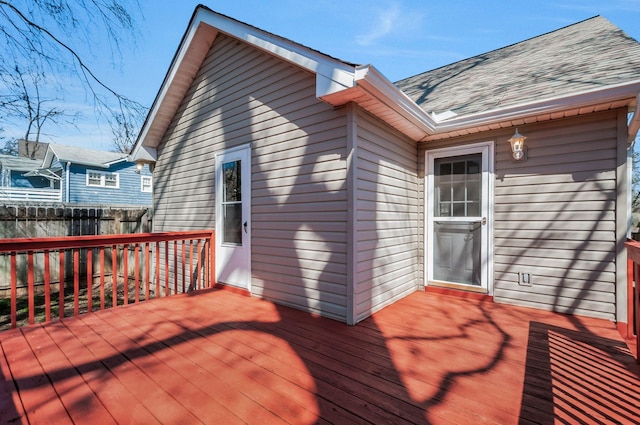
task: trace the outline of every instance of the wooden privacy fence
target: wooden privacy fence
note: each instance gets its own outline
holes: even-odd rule
[[[199,289],[209,288],[214,285],[215,239],[213,231],[198,231],[66,237],[1,239],[0,244],[0,254],[10,258],[10,312],[0,311],[0,315],[10,315],[10,327],[15,328],[19,321],[31,324],[38,322],[50,322],[53,316],[61,318],[68,314],[77,315],[97,309],[103,309]],[[26,287],[18,286],[19,259],[26,263]],[[56,304],[57,297],[57,309],[51,307]]]
[[[629,241],[625,243],[627,251],[628,262],[627,291],[627,298],[628,302],[627,309],[628,318],[627,325],[627,338],[632,339],[635,334],[636,344],[636,359],[639,364],[640,362],[640,285],[638,284],[640,280],[640,242],[633,241]]]

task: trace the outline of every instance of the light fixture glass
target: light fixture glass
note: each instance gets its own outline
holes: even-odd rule
[[[142,162],[137,162],[136,165],[136,173],[140,174],[144,167],[144,163]]]
[[[522,136],[519,132],[517,128],[514,134],[509,140],[514,160],[519,161],[525,159],[525,139],[528,137]]]

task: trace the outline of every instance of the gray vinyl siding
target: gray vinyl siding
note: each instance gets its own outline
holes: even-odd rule
[[[356,229],[355,299],[356,321],[360,321],[379,309],[409,294],[418,288],[418,252],[419,244],[417,154],[416,143],[408,140],[379,121],[362,112],[358,116],[357,136]]]
[[[495,196],[495,283],[494,296],[497,301],[575,314],[593,316],[615,320],[616,247],[617,158],[617,111],[613,111],[580,118],[561,121],[547,125],[533,126],[527,129],[528,159],[524,164],[511,162],[507,136],[497,138]],[[530,287],[518,285],[518,272],[532,273],[534,284]]]
[[[518,130],[527,137],[528,159],[524,162],[512,162],[508,139],[514,132],[513,128],[485,133],[429,144],[429,149],[491,140],[495,141],[494,221],[493,290],[494,301],[555,311],[615,320],[616,308],[616,213],[618,194],[616,173],[619,138],[617,124],[619,111],[610,111],[533,125],[523,125]],[[518,285],[518,273],[532,274],[533,286]],[[420,169],[424,170],[424,145],[420,153]],[[424,197],[423,178],[420,195]]]
[[[158,159],[154,173],[155,231],[213,229],[215,225],[215,153],[233,147],[250,143],[252,159],[251,205],[252,211],[252,272],[251,291],[255,295],[297,308],[346,321],[346,255],[347,221],[346,194],[346,121],[344,109],[335,110],[315,98],[315,76],[223,35],[218,35],[172,122],[158,150]]]

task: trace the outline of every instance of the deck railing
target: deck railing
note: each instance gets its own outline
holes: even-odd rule
[[[0,190],[0,201],[22,201],[45,202],[62,202],[62,194],[61,189],[46,189],[24,188],[10,188],[2,187]]]
[[[127,304],[199,289],[209,288],[214,285],[214,247],[215,240],[213,232],[209,230],[180,232],[68,237],[2,239],[0,243],[0,254],[8,263],[3,285],[9,288],[10,311],[0,312],[3,317],[10,313],[10,327],[14,328],[21,324],[47,323],[53,319]],[[57,309],[51,305],[55,303],[57,297]]]
[[[628,262],[627,273],[628,273],[627,280],[627,312],[628,316],[627,327],[627,339],[633,339],[635,334],[636,344],[636,360],[640,363],[640,273],[640,242],[634,241],[629,241],[625,243],[627,251]]]

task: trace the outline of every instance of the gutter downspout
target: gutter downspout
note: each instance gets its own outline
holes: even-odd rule
[[[65,202],[69,203],[70,185],[70,168],[71,162],[67,162],[66,164],[65,189]]]
[[[640,130],[640,92],[636,97],[636,103],[635,110],[628,125],[628,141],[630,147],[632,145],[637,135]]]

